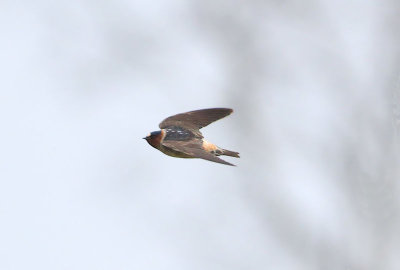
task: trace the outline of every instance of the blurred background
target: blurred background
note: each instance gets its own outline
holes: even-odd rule
[[[0,124],[0,269],[368,269],[400,269],[400,185],[400,67],[400,5],[398,1],[331,1],[321,0],[299,1],[209,1],[130,1],[126,0],[106,1],[6,1],[0,2]],[[239,166],[232,167],[206,161],[170,158],[151,147],[141,138],[157,129],[160,121],[173,114],[210,107],[229,107],[235,110],[234,114],[204,129],[203,134],[221,147],[240,152],[241,159],[225,158]]]

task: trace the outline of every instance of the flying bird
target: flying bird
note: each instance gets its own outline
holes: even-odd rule
[[[200,130],[202,128],[214,122],[231,114],[234,110],[227,108],[213,108],[209,109],[205,109],[192,111],[171,116],[163,120],[159,125],[161,130],[152,132],[144,138],[151,146],[159,150],[165,154],[173,157],[184,158],[199,158],[227,165],[236,166],[218,157],[222,155],[240,158],[239,157],[239,153],[221,148],[205,140]]]

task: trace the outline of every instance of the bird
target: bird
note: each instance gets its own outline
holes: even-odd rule
[[[163,120],[159,125],[160,130],[149,133],[144,139],[153,147],[167,155],[179,158],[198,158],[227,165],[236,166],[218,157],[224,155],[239,158],[239,153],[234,151],[227,150],[205,140],[200,130],[201,128],[205,127],[214,122],[231,114],[233,110],[229,108],[211,108],[209,109],[204,109],[191,111],[174,115]]]

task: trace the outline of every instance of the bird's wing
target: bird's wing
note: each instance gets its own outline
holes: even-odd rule
[[[210,109],[205,109],[187,112],[171,116],[163,120],[158,126],[162,129],[171,126],[177,126],[193,130],[198,130],[206,126],[215,121],[227,116],[233,112],[233,110],[228,108],[212,108]]]
[[[179,152],[182,152],[195,158],[199,158],[219,163],[232,166],[236,166],[226,161],[225,161],[210,153],[205,151],[202,147],[202,143],[199,139],[195,141],[163,141],[162,144],[165,147],[167,147]]]

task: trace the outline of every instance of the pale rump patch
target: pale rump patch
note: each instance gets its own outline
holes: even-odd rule
[[[210,152],[215,151],[219,148],[217,146],[205,140],[203,140],[202,146],[205,151]]]

